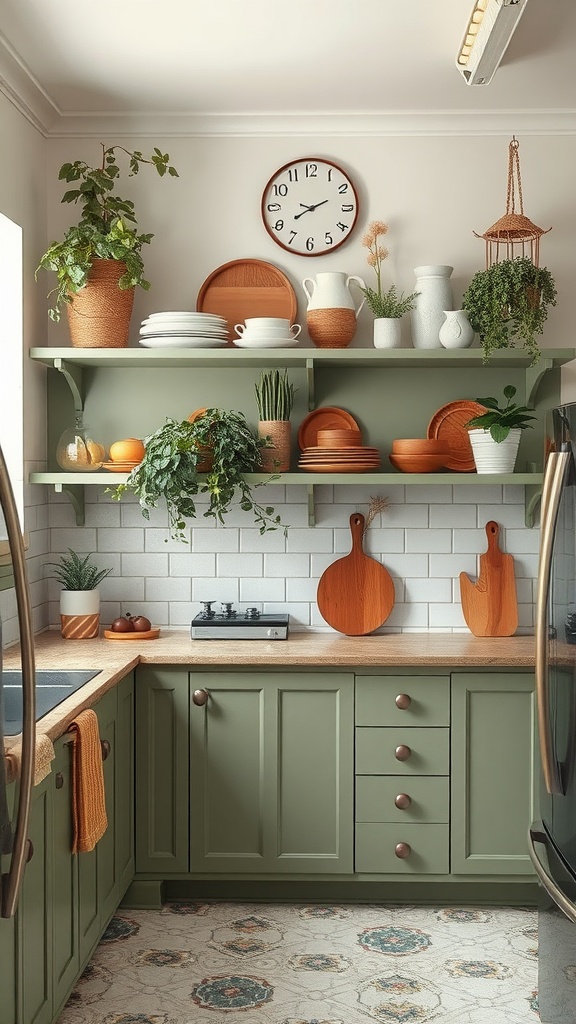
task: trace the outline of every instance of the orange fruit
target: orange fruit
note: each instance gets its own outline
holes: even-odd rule
[[[100,444],[92,440],[86,440],[86,446],[91,463],[96,464],[99,466],[103,463],[106,457],[105,448]]]
[[[145,453],[145,447],[141,440],[134,438],[126,438],[128,439],[118,440],[111,445],[109,451],[109,457],[111,461],[124,462],[133,462],[137,463],[141,461]]]

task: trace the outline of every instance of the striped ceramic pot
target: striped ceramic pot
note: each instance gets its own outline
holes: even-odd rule
[[[91,639],[99,636],[100,604],[100,594],[98,589],[87,591],[71,591],[65,590],[61,591],[60,602],[61,635],[67,639]]]

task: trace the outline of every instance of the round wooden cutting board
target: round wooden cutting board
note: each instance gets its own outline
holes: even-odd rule
[[[239,259],[224,264],[211,273],[201,286],[196,303],[196,311],[217,314],[225,318],[228,324],[230,338],[233,343],[237,336],[234,331],[235,325],[243,322],[248,317],[282,317],[294,323],[297,313],[297,298],[291,283],[284,273],[272,264],[256,259]]]
[[[352,548],[349,554],[330,565],[320,578],[317,595],[317,603],[321,614],[327,623],[340,632],[350,636],[365,635],[375,630],[385,622],[393,608],[395,596],[392,578],[383,565],[364,553],[362,543],[365,519],[361,513],[353,513],[349,519],[352,538]]]

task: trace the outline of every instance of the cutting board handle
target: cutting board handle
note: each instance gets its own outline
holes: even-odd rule
[[[502,564],[503,558],[503,553],[499,546],[498,542],[500,530],[498,523],[494,521],[488,521],[485,527],[488,544],[488,552],[490,555],[490,560],[492,564],[498,566]]]
[[[350,517],[350,526],[352,541],[352,550],[360,554],[363,550],[362,545],[365,521],[364,516],[360,513],[353,513]]]

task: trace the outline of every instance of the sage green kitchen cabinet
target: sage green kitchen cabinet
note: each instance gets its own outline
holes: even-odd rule
[[[72,853],[72,842],[73,834],[71,812],[72,773],[71,768],[71,746],[68,738],[64,736],[54,743],[55,756],[49,781],[52,792],[53,820],[51,858],[52,862],[52,884],[53,888],[51,933],[53,962],[52,966],[54,1007],[60,1006],[67,996],[77,977],[80,966],[78,902],[78,856]]]
[[[187,670],[173,666],[139,666],[136,675],[135,702],[136,744],[136,871],[140,873],[173,874],[189,871],[189,687]]]
[[[8,919],[0,918],[0,1024],[14,1024],[16,1018],[17,994],[17,957],[16,934],[16,922],[14,918]],[[14,806],[15,784],[9,784],[7,793],[9,812],[12,816]],[[7,872],[9,865],[9,857],[4,858],[0,854],[0,869],[3,874]]]
[[[53,954],[52,928],[53,912],[53,864],[52,847],[53,825],[53,803],[52,780],[50,775],[33,789],[28,835],[33,847],[33,854],[26,866],[17,913],[18,972],[19,984],[19,1024],[51,1024],[53,1013],[53,993],[52,976]]]
[[[191,867],[192,872],[265,874],[348,873],[353,872],[353,708],[354,676],[350,673],[328,673],[257,671],[204,673],[200,671],[191,675],[190,737]],[[194,704],[194,691],[208,694],[206,704]]]
[[[515,673],[495,670],[488,673],[453,673],[452,678],[452,787],[451,810],[451,869],[453,874],[534,875],[527,851],[526,830],[536,814],[536,782],[538,772],[535,747],[534,676],[530,673]]]

